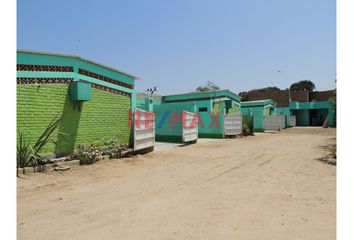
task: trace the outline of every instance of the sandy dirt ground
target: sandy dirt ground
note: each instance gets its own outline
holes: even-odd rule
[[[18,239],[90,239],[140,239],[252,239],[256,240],[267,239],[307,239],[335,239],[336,231],[336,167],[316,160],[326,153],[324,146],[335,143],[335,129],[309,128],[292,128],[273,134],[268,133],[239,139],[228,139],[155,152],[133,158],[100,162],[95,165],[76,167],[65,173],[42,173],[25,176],[17,180],[18,200],[17,204],[18,226]]]

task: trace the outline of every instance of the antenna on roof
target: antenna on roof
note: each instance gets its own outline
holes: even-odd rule
[[[155,94],[153,93],[157,91],[157,87],[155,86],[152,88],[148,88],[146,91],[151,94]]]

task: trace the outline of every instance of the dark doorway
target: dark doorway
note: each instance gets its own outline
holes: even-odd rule
[[[310,126],[322,126],[328,114],[328,110],[326,109],[310,109],[309,114],[309,118]]]
[[[317,126],[318,122],[317,124],[317,110],[315,109],[310,109],[309,112],[309,120],[310,126]]]

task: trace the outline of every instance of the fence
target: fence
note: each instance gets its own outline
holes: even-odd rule
[[[264,126],[264,130],[267,131],[280,131],[281,128],[285,127],[285,119],[284,115],[271,115],[269,116],[264,116],[263,118]]]
[[[290,116],[290,126],[292,127],[296,126],[296,116],[294,115],[292,116]]]
[[[196,118],[194,117],[194,113],[186,111],[183,111],[184,120],[183,118],[184,123],[182,127],[182,143],[195,141],[198,139],[198,118]]]
[[[235,113],[229,114],[224,115],[224,133],[226,136],[230,135],[234,135],[241,134],[242,132],[242,114],[240,111],[239,113]]]
[[[137,109],[134,115],[134,151],[152,147],[154,147],[155,139],[155,114],[152,112],[145,111],[143,110]]]
[[[279,115],[279,121],[280,127],[281,129],[286,128],[286,116],[284,115]]]

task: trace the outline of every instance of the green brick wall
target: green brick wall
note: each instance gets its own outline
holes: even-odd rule
[[[81,103],[81,104],[70,102],[68,95],[68,84],[49,84],[35,85],[19,84],[17,87],[17,131],[21,131],[33,144],[56,114],[57,115],[64,114],[64,118],[57,131],[65,133],[66,135],[55,134],[59,145],[49,144],[43,149],[42,154],[47,155],[66,153],[70,153],[76,148],[77,144],[103,143],[103,139],[108,139],[115,137],[122,143],[129,143],[130,137],[130,129],[128,129],[128,115],[131,105],[131,101],[129,97],[111,93],[100,90],[94,88],[92,94],[92,100]]]

